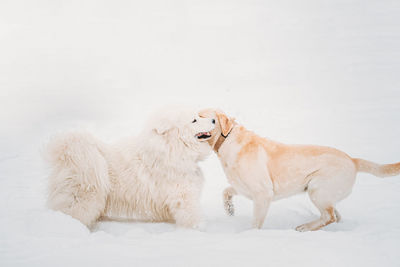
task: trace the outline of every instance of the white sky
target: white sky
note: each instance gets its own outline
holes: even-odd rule
[[[130,124],[133,132],[137,131],[148,113],[159,105],[179,102],[223,108],[265,134],[291,141],[296,136],[288,133],[329,116],[332,121],[346,119],[353,112],[359,111],[358,105],[373,108],[375,104],[397,107],[400,102],[400,17],[400,4],[396,1],[291,1],[229,1],[223,0],[201,1],[24,1],[0,1],[0,111],[2,144],[8,147],[12,140],[29,139],[28,135],[40,137],[44,134],[73,126],[92,125],[111,131],[115,124]],[[340,130],[333,132],[326,123],[319,135],[340,134]],[[384,118],[386,122],[398,118],[395,113],[392,118]]]

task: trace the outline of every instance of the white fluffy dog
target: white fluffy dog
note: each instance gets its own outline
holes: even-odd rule
[[[71,133],[58,136],[52,139],[46,149],[46,157],[52,168],[52,172],[49,178],[49,191],[48,204],[50,208],[61,211],[79,220],[89,227],[101,217],[116,217],[131,218],[143,221],[160,222],[175,222],[178,226],[189,227],[196,227],[200,219],[200,206],[199,199],[203,183],[203,175],[197,163],[202,160],[212,151],[206,140],[211,137],[210,131],[214,129],[215,120],[207,118],[200,118],[195,110],[169,109],[161,110],[153,116],[141,134],[137,137],[126,140],[115,145],[107,145],[97,140],[87,133]]]

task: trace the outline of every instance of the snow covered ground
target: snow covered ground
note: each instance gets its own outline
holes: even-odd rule
[[[118,1],[0,1],[0,266],[302,266],[400,266],[400,177],[381,179],[365,174],[359,174],[352,195],[337,205],[344,220],[316,232],[299,233],[293,230],[295,226],[313,219],[319,214],[304,194],[273,203],[262,230],[251,230],[252,208],[251,202],[241,197],[234,199],[238,216],[230,218],[223,213],[221,193],[227,183],[215,154],[201,164],[206,180],[202,202],[205,220],[200,230],[178,229],[172,224],[102,221],[91,232],[77,221],[61,213],[48,210],[45,206],[47,169],[40,157],[40,149],[52,133],[83,127],[109,142],[139,132],[147,115],[158,106],[171,103],[187,103],[202,107],[219,107],[237,118],[240,123],[262,135],[287,143],[308,143],[333,146],[351,155],[382,163],[400,162],[400,2],[396,0],[350,0],[320,1],[316,0],[250,1],[226,0]]]

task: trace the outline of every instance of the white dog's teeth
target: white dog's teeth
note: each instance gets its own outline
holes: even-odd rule
[[[200,132],[194,136],[198,137],[197,138],[201,139],[205,139],[211,137],[211,133],[209,132]]]

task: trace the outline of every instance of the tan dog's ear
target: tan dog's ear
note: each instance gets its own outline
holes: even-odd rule
[[[222,112],[218,111],[216,111],[216,115],[218,119],[221,129],[222,134],[225,138],[228,135],[231,130],[232,130],[233,126],[234,119],[229,118],[229,117]]]

